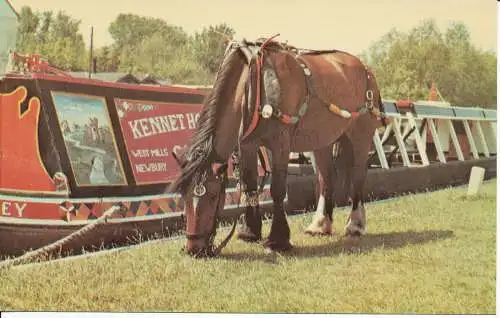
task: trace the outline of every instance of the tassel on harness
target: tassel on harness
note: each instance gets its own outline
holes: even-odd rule
[[[327,104],[330,112],[343,118],[348,119],[355,119],[361,115],[370,112],[375,115],[378,120],[384,122],[385,114],[378,109],[374,107],[373,102],[373,91],[369,87],[370,74],[367,71],[367,89],[366,94],[365,105],[359,107],[357,111],[351,112],[333,103],[329,103],[322,101]],[[298,57],[295,59],[299,60],[299,64],[302,68],[305,75],[306,75],[307,81],[308,90],[314,95],[314,90],[311,81],[310,77],[312,73],[303,60]],[[318,99],[320,97],[316,94],[315,94]]]

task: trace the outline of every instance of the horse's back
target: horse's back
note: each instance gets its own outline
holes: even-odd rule
[[[334,104],[353,113],[365,103],[366,90],[368,89],[367,70],[362,62],[356,57],[348,53],[340,51],[323,51],[299,55],[311,72],[312,95],[316,98],[312,99],[308,111],[297,125],[294,131],[294,139],[292,143],[292,151],[307,151],[312,147],[318,149],[326,146],[339,138],[352,124],[352,120],[334,114],[328,110],[328,104]]]
[[[299,57],[304,61],[311,72],[312,84],[315,94],[326,103],[333,103],[352,112],[356,110],[364,101],[367,82],[367,74],[364,66],[358,58],[345,52],[339,51],[324,51],[312,53],[304,54]]]

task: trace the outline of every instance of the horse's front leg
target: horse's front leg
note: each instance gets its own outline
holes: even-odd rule
[[[293,247],[290,241],[290,229],[288,225],[284,208],[284,201],[287,191],[287,178],[288,172],[289,150],[286,149],[282,143],[271,149],[272,153],[271,194],[273,201],[273,215],[270,233],[268,237],[264,243],[264,247],[272,250],[273,251],[285,251],[289,250]]]
[[[240,158],[241,188],[241,192],[245,194],[246,200],[245,212],[242,218],[242,226],[238,232],[237,237],[243,241],[254,242],[261,240],[262,236],[261,232],[262,224],[262,220],[259,207],[258,180],[258,166],[257,159],[258,147],[253,144],[242,144],[240,150]]]

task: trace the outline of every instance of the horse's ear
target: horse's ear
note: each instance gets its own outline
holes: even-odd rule
[[[181,166],[181,168],[186,159],[186,154],[188,147],[186,146],[181,149],[176,151],[177,150],[172,150],[172,155],[176,162]]]
[[[180,165],[180,160],[175,152],[176,151],[172,151],[172,155],[176,162],[176,163]]]

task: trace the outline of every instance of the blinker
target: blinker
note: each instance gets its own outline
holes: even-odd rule
[[[261,111],[261,114],[263,118],[267,119],[271,117],[273,113],[273,107],[271,105],[267,104],[265,105],[264,105]]]

